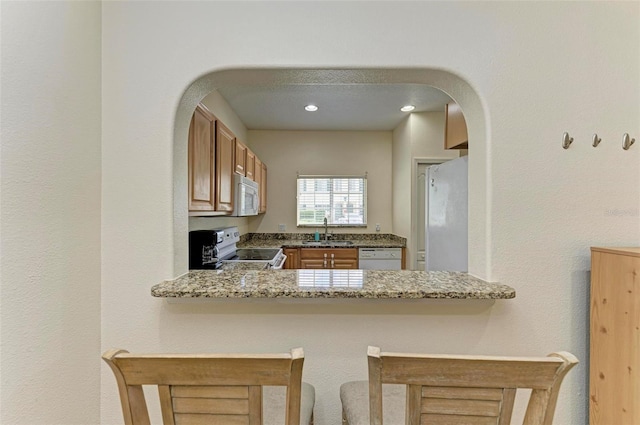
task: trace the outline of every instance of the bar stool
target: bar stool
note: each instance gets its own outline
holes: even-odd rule
[[[314,386],[301,381],[304,356],[302,348],[297,348],[286,354],[132,354],[124,350],[109,350],[101,356],[111,368],[117,380],[125,425],[150,425],[150,420],[142,385],[157,385],[164,425],[196,425],[208,423],[230,425],[309,425],[313,423],[313,410],[315,399]]]
[[[577,358],[568,352],[553,353],[546,357],[449,356],[380,352],[379,347],[368,347],[369,381],[355,381],[344,383],[340,389],[344,425],[442,425],[449,424],[482,425],[489,424],[506,425],[510,424],[516,392],[519,388],[532,389],[524,421],[528,425],[551,425],[559,391],[564,375],[579,362]]]

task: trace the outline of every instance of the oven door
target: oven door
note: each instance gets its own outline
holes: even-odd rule
[[[278,270],[283,269],[284,265],[286,261],[287,257],[282,251],[279,255],[281,257],[275,259],[275,263],[269,268],[273,270]]]

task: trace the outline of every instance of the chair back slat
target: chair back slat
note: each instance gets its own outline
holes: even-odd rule
[[[249,419],[247,416],[233,415],[220,415],[198,414],[192,414],[187,413],[183,414],[175,414],[175,424],[178,425],[249,425]]]
[[[462,425],[460,424],[469,425],[496,425],[496,417],[457,415],[427,414],[422,416],[421,425]]]
[[[262,385],[283,386],[287,387],[285,425],[299,425],[302,369],[304,355],[301,349],[293,349],[290,354],[257,356],[243,355],[132,355],[123,350],[114,350],[104,353],[103,358],[114,372],[119,388],[124,416],[126,425],[149,425],[149,417],[141,385],[157,385],[164,425],[261,425],[263,420],[262,405]]]
[[[369,369],[370,425],[382,425],[382,384],[407,384],[406,413],[406,425],[510,425],[517,388],[527,388],[532,390],[523,425],[551,425],[560,386],[565,374],[579,361],[569,353],[555,353],[547,357],[532,358],[425,355],[397,353],[381,353],[378,347],[369,347]]]

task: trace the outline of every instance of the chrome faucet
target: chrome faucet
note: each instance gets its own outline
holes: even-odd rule
[[[325,229],[324,234],[324,240],[327,241],[328,239],[328,222],[326,217],[324,217],[324,225]]]

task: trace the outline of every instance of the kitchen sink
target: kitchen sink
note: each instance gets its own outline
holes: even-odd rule
[[[302,244],[306,246],[313,246],[328,247],[349,246],[353,245],[353,241],[343,240],[338,240],[334,241],[302,241]]]

